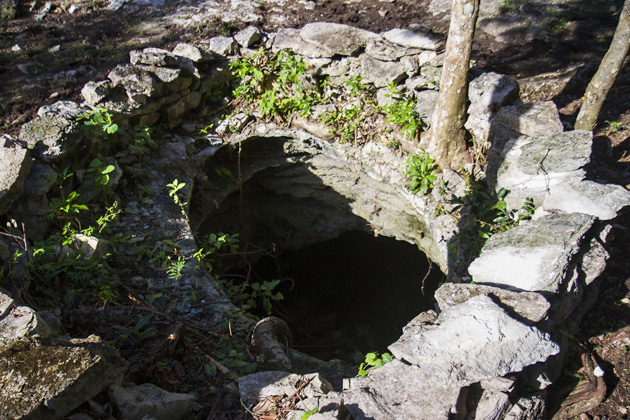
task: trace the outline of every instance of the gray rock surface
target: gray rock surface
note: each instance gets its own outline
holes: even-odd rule
[[[630,192],[626,189],[620,186],[612,184],[601,184],[594,181],[583,180],[581,181],[563,182],[548,188],[548,193],[543,202],[542,207],[545,211],[552,212],[562,211],[567,213],[578,212],[592,215],[602,220],[609,220],[615,218],[620,210],[630,205]]]
[[[202,61],[206,58],[198,47],[192,44],[186,43],[178,43],[173,50],[172,54],[179,57],[183,57],[190,60],[195,63]]]
[[[208,51],[219,56],[228,56],[233,54],[235,46],[235,41],[233,37],[218,36],[211,38],[205,46]]]
[[[91,81],[86,83],[82,89],[81,93],[86,103],[90,105],[94,106],[98,104],[110,94],[112,87],[110,81],[105,81],[95,82]]]
[[[6,213],[23,191],[24,185],[30,170],[32,161],[29,150],[22,147],[9,136],[5,135],[0,138],[0,215]]]
[[[547,195],[559,185],[579,181],[585,176],[585,172],[582,168],[590,161],[592,142],[592,133],[585,131],[573,131],[544,137],[539,139],[527,138],[520,138],[509,141],[505,146],[497,172],[497,184],[512,191],[506,200],[511,208],[520,208],[525,197],[532,197],[536,206],[541,206]]]
[[[513,105],[502,107],[498,112],[495,119],[495,124],[501,125],[505,128],[517,133],[532,137],[542,137],[557,134],[563,132],[563,126],[560,120],[556,105],[550,101],[532,104]]]
[[[388,347],[394,356],[417,366],[431,378],[435,387],[462,387],[484,380],[506,375],[511,372],[520,372],[523,368],[546,360],[560,351],[559,346],[545,333],[534,327],[528,326],[512,318],[487,295],[479,295],[461,304],[449,308],[440,314],[437,328],[417,334],[405,334],[396,342]]]
[[[519,93],[519,86],[517,81],[512,79],[507,76],[492,72],[488,72],[481,75],[470,82],[469,85],[468,95],[470,102],[467,112],[470,115],[475,114],[490,113],[496,111],[501,107],[518,99]]]
[[[266,371],[243,376],[238,379],[239,392],[242,400],[249,404],[251,404],[271,396],[290,396],[294,394],[298,386],[305,381],[309,381],[301,393],[302,398],[313,398],[322,396],[332,391],[333,389],[331,384],[317,373],[304,375],[292,374],[288,372],[278,371]]]
[[[36,335],[46,338],[51,335],[51,330],[44,320],[40,318],[34,310],[25,306],[18,306],[12,308],[7,314],[0,319],[0,347],[4,346],[14,340],[25,337]]]
[[[480,295],[488,295],[496,297],[500,303],[521,317],[534,323],[544,320],[548,313],[551,307],[550,303],[544,296],[539,293],[529,292],[516,292],[496,287],[478,284],[462,283],[445,283],[435,292],[435,296],[437,303],[441,310],[446,310],[449,308],[465,302],[474,297]]]
[[[455,385],[445,387],[441,384],[436,384],[428,372],[420,367],[406,364],[398,360],[394,360],[381,368],[373,371],[365,378],[355,378],[348,380],[343,393],[345,407],[352,414],[353,418],[358,420],[369,419],[390,420],[407,419],[430,420],[441,420],[462,419],[465,414],[465,406],[466,392]]]
[[[139,69],[137,66],[129,65],[119,65],[108,74],[108,78],[112,81],[113,86],[120,86],[124,88],[129,96],[129,98],[138,102],[143,103],[147,100],[142,96],[150,97],[154,92],[156,88],[156,81],[147,71]]]
[[[15,305],[14,306],[14,301],[4,290],[0,289],[0,318],[1,318],[5,317],[8,313],[10,309],[12,309]]]
[[[425,90],[416,93],[417,103],[415,110],[424,123],[430,126],[432,122],[432,118],[439,92],[435,90]]]
[[[242,47],[247,48],[251,47],[255,44],[260,41],[261,37],[261,32],[256,26],[250,26],[236,33],[234,36],[235,41]]]
[[[75,117],[89,110],[87,108],[81,107],[72,102],[64,101],[60,101],[50,105],[41,107],[38,111],[38,117],[28,122],[22,126],[19,137],[20,140],[26,143],[28,148],[32,150],[35,156],[47,161],[53,161],[59,159],[71,146],[73,141],[76,137],[78,124]]]
[[[423,50],[419,48],[406,48],[392,43],[381,38],[372,38],[367,41],[365,50],[366,54],[375,59],[383,61],[395,61],[405,56],[422,54]]]
[[[177,58],[170,52],[166,50],[158,48],[146,48],[141,51],[135,50],[130,51],[130,60],[131,64],[138,64],[156,66],[176,66],[178,63]]]
[[[21,418],[54,420],[64,418],[69,412],[100,393],[103,388],[120,381],[127,364],[114,349],[100,343],[98,337],[91,336],[85,339],[72,340],[68,343],[54,342],[46,342],[36,338],[23,338],[0,345],[0,413],[8,419]]]
[[[361,74],[365,82],[371,83],[378,88],[387,86],[392,83],[397,84],[403,80],[411,73],[415,72],[417,68],[411,60],[405,60],[405,62],[381,61],[366,55],[361,56]]]
[[[316,58],[329,57],[331,56],[330,52],[303,40],[300,36],[300,29],[284,28],[278,31],[274,39],[272,47],[272,52],[277,52],[281,50],[288,49],[305,57]]]
[[[338,55],[349,56],[354,55],[364,48],[368,40],[378,37],[378,35],[368,31],[342,24],[323,22],[307,23],[299,32],[301,38],[305,41],[327,52],[328,56]]]
[[[429,30],[422,28],[418,28],[416,29],[395,29],[382,33],[381,36],[389,42],[409,48],[416,48],[426,50],[436,50],[442,47],[444,43],[442,36],[435,34]]]
[[[594,222],[593,217],[578,213],[571,214],[552,214],[522,224],[508,231],[493,235],[485,245],[481,255],[469,265],[469,272],[476,284],[488,284],[528,291],[547,291],[555,293],[561,290],[566,279],[566,271],[574,254],[578,253],[583,238]]]
[[[127,385],[112,385],[109,389],[109,397],[114,406],[119,411],[119,420],[142,420],[148,418],[159,420],[178,420],[185,419],[192,412],[193,408],[194,397],[189,394],[176,393],[166,391],[152,384],[145,384],[137,385],[129,384]]]

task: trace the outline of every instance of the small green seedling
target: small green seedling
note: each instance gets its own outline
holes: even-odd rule
[[[382,355],[377,352],[371,352],[366,354],[365,358],[365,362],[361,363],[359,367],[358,376],[362,378],[366,377],[372,369],[377,369],[392,361],[393,357],[388,353],[383,353]]]

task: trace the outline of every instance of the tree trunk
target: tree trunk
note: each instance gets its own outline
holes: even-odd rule
[[[624,4],[612,42],[597,71],[593,77],[586,90],[584,101],[580,109],[575,125],[574,129],[592,131],[596,124],[598,116],[604,101],[618,74],[625,58],[627,54],[630,43],[630,0],[626,0]]]
[[[466,118],[466,105],[468,85],[468,73],[475,27],[479,10],[479,0],[453,0],[450,25],[446,46],[445,56],[440,83],[439,94],[432,119],[432,124],[427,134],[427,151],[436,161],[440,167],[458,170],[466,163],[470,161],[470,156],[467,151],[466,146],[464,125]]]

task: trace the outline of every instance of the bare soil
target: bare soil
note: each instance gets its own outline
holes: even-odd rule
[[[32,13],[22,10],[16,19],[0,21],[0,132],[17,135],[21,124],[33,118],[40,106],[64,99],[80,101],[80,89],[88,80],[102,80],[115,65],[127,62],[129,50],[152,46],[171,49],[177,42],[198,40],[218,35],[232,34],[245,27],[247,23],[212,20],[185,29],[175,25],[155,26],[152,22],[173,12],[177,2],[168,2],[159,7],[147,7],[134,11],[123,8],[117,11],[108,11],[103,3],[54,0],[50,11],[39,21],[35,17],[40,8]],[[630,410],[630,264],[627,253],[630,240],[630,216],[619,220],[609,266],[602,280],[599,300],[594,308],[584,319],[579,335],[572,338],[573,351],[562,384],[569,386],[580,366],[580,352],[592,352],[606,373],[607,392],[604,401],[584,417],[595,419],[626,419]],[[549,30],[547,37],[523,46],[501,43],[488,37],[478,36],[474,48],[474,57],[479,67],[507,74],[519,79],[601,60],[609,44],[616,24],[619,1],[573,1],[578,5],[564,15],[561,27]],[[307,9],[290,0],[281,7],[288,11],[283,26],[298,27],[311,21],[329,21],[349,24],[376,32],[418,24],[429,26],[440,32],[446,32],[449,22],[436,20],[427,10],[430,0],[363,0],[359,2],[343,2],[339,0],[316,0]],[[630,73],[624,70],[606,102],[596,129],[593,172],[596,178],[626,186],[630,184]],[[556,102],[568,129],[573,125],[585,84],[576,83],[572,89],[551,96],[544,91],[523,100],[551,99]],[[155,382],[168,389],[178,390],[182,372],[181,363],[152,370],[141,369],[146,360],[135,363],[131,373],[138,380]],[[90,319],[76,324],[99,330],[107,337],[107,325],[136,323],[138,319],[129,320],[126,311],[120,310],[117,319],[98,318],[98,311],[84,314]],[[277,30],[277,24],[264,13],[262,19],[255,24],[265,30]],[[142,352],[161,355],[160,342],[149,340]],[[209,338],[202,335],[190,339],[190,346],[201,345]],[[215,390],[208,406],[214,407],[224,394]],[[173,326],[165,323],[161,335],[171,335]],[[68,13],[71,5],[79,7],[74,13]],[[263,3],[262,11],[272,6]]]

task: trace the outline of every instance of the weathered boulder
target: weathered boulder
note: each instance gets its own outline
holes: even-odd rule
[[[378,60],[385,61],[396,61],[405,56],[421,54],[424,50],[417,48],[409,48],[401,47],[381,38],[372,38],[367,41],[365,51],[367,55]]]
[[[584,166],[590,161],[592,142],[592,133],[585,131],[573,131],[547,136],[539,139],[527,138],[519,138],[511,140],[505,145],[497,171],[497,184],[511,191],[506,200],[510,208],[520,208],[525,197],[532,197],[536,206],[541,206],[548,194],[559,186],[567,183],[579,181],[585,176]]]
[[[0,214],[4,214],[18,198],[23,191],[24,185],[30,170],[32,161],[29,150],[23,147],[8,135],[5,135],[0,138]]]
[[[271,396],[289,396],[293,395],[297,387],[304,381],[309,381],[307,385],[300,391],[303,398],[310,398],[319,397],[329,393],[333,390],[332,385],[318,373],[301,375],[280,371],[266,371],[243,376],[238,379],[238,386],[241,399],[247,404],[251,404]]]
[[[234,37],[218,36],[210,39],[207,44],[203,45],[207,51],[218,56],[224,57],[234,54],[235,42]]]
[[[140,420],[149,418],[157,420],[178,420],[186,418],[192,412],[194,399],[193,395],[187,394],[168,392],[152,384],[145,384],[137,385],[129,384],[127,385],[112,385],[109,389],[109,396],[110,400],[119,413],[118,418],[121,420]]]
[[[18,306],[12,308],[7,314],[0,319],[0,348],[10,342],[16,339],[34,335],[38,335],[45,338],[51,336],[51,330],[44,320],[40,318],[33,309],[25,306]]]
[[[579,251],[584,236],[593,224],[594,220],[592,216],[576,213],[570,214],[552,214],[522,224],[508,231],[493,235],[485,245],[481,255],[471,263],[468,270],[476,284],[488,284],[528,291],[546,291],[556,293],[561,291],[567,279],[567,269],[574,255]]]
[[[426,50],[436,50],[442,47],[444,43],[443,37],[432,32],[424,28],[408,29],[400,29],[396,28],[381,34],[384,39],[394,44],[400,45],[409,48],[416,48]]]
[[[466,386],[476,382],[505,375],[512,372],[520,372],[523,368],[546,360],[560,351],[559,346],[551,339],[549,335],[534,327],[526,325],[514,319],[487,295],[476,296],[461,304],[449,308],[440,314],[437,328],[417,334],[405,334],[396,342],[388,347],[395,357],[406,361],[418,367],[430,377],[434,386],[442,387]]]
[[[98,104],[109,95],[112,89],[112,85],[110,81],[105,81],[95,82],[91,81],[86,83],[82,89],[81,93],[86,103],[90,105],[94,106]]]
[[[404,57],[400,62],[388,61],[382,61],[371,57],[367,55],[361,55],[361,63],[362,67],[361,72],[364,81],[371,83],[378,88],[387,86],[392,83],[397,84],[403,80],[409,75],[417,72],[417,64],[412,57]]]
[[[542,209],[549,212],[554,212],[561,211],[569,213],[574,212],[579,212],[592,215],[602,220],[609,220],[615,218],[620,210],[630,205],[630,192],[626,189],[620,186],[612,184],[601,184],[594,181],[582,180],[575,180],[571,181],[559,183],[549,188],[548,193],[545,197],[542,205]]]
[[[474,297],[480,295],[487,295],[496,297],[500,303],[512,311],[519,316],[534,323],[544,320],[548,313],[551,307],[550,303],[541,293],[527,292],[517,292],[487,285],[463,283],[444,283],[435,293],[435,297],[438,305],[442,311],[465,302]]]
[[[73,140],[76,139],[79,124],[75,119],[80,115],[88,111],[88,109],[80,106],[73,102],[67,101],[60,101],[50,105],[41,107],[38,111],[38,117],[23,125],[20,132],[19,139],[27,144],[27,147],[32,150],[35,156],[47,161],[53,161],[58,159],[67,151],[72,147]]]
[[[507,76],[492,72],[487,72],[472,80],[469,84],[468,96],[470,103],[467,112],[469,115],[495,112],[501,107],[514,101],[519,97],[519,83]]]
[[[60,419],[87,400],[96,396],[103,388],[120,381],[127,364],[118,354],[116,350],[100,343],[98,337],[92,336],[85,339],[78,339],[67,342],[47,341],[36,338],[22,338],[0,345],[0,411],[5,418],[27,418],[37,420]]]
[[[9,310],[15,307],[14,302],[14,301],[9,295],[9,294],[2,289],[0,289],[0,318],[2,318],[6,316],[9,312]]]
[[[185,58],[190,60],[195,63],[200,62],[209,57],[205,57],[201,50],[193,44],[185,43],[178,43],[173,50],[172,54],[176,56]]]
[[[424,90],[416,93],[417,105],[415,108],[415,110],[422,121],[426,123],[427,125],[431,125],[433,113],[437,102],[438,95],[438,91],[434,90]]]
[[[248,48],[260,41],[261,37],[261,31],[257,27],[253,26],[248,26],[248,27],[240,31],[236,34],[234,36],[235,41],[243,48]]]
[[[307,42],[326,52],[329,57],[336,55],[350,56],[355,54],[365,47],[367,41],[379,36],[371,32],[342,24],[323,22],[307,23],[299,32],[301,38]]]
[[[390,420],[403,419],[436,420],[464,419],[465,411],[466,391],[455,384],[444,386],[444,382],[437,384],[426,370],[414,365],[408,365],[399,360],[395,360],[382,367],[371,372],[367,377],[349,379],[344,387],[343,399],[346,409],[352,414],[353,418],[358,420],[369,419]]]
[[[156,80],[145,70],[143,70],[133,65],[118,65],[108,74],[108,78],[112,81],[113,86],[122,86],[131,100],[140,103],[146,102],[146,97],[151,97],[156,89]]]
[[[178,62],[177,58],[170,52],[166,50],[158,48],[146,48],[141,51],[135,50],[130,51],[130,60],[131,64],[138,64],[154,66],[176,66]]]
[[[272,52],[277,52],[281,50],[288,49],[305,57],[315,58],[330,57],[331,55],[328,51],[308,42],[304,41],[300,36],[300,29],[284,28],[278,31],[274,39],[272,47]]]
[[[500,125],[504,128],[513,132],[536,138],[557,134],[563,132],[563,126],[560,120],[556,105],[550,101],[531,104],[513,105],[502,107],[497,113],[494,123]]]

